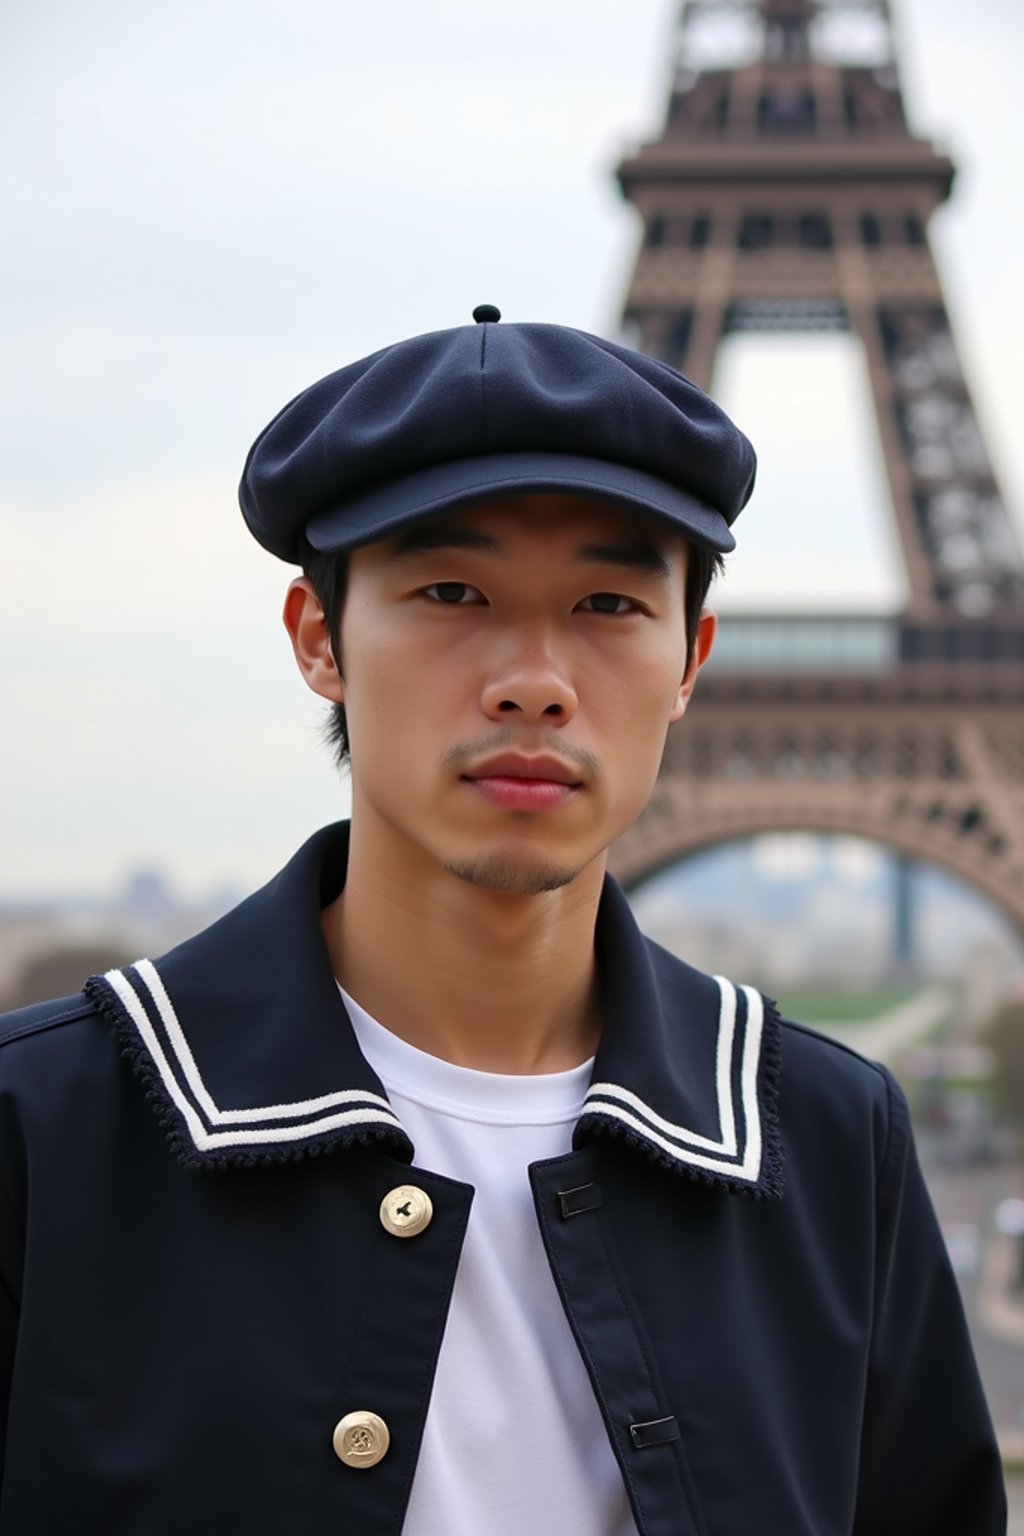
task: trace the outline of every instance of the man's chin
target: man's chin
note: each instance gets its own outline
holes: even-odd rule
[[[582,871],[578,868],[546,861],[512,858],[503,854],[496,853],[479,856],[468,860],[444,864],[445,869],[455,877],[478,888],[508,895],[529,896],[560,889],[572,883]]]

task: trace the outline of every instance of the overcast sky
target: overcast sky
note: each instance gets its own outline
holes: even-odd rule
[[[157,864],[186,889],[262,881],[307,833],[345,805],[317,732],[320,712],[296,675],[277,616],[289,573],[244,532],[234,493],[248,443],[283,402],[317,376],[400,336],[468,321],[474,303],[496,302],[509,320],[555,320],[614,335],[638,233],[611,175],[622,150],[657,132],[666,91],[677,0],[222,0],[8,0],[0,15],[0,180],[5,218],[0,260],[0,691],[0,895],[112,889],[131,868]],[[1020,364],[1024,327],[1019,61],[1024,57],[1024,7],[1016,0],[896,0],[906,89],[915,126],[950,147],[962,170],[953,201],[931,229],[970,380],[1005,493],[1018,518],[1024,499]],[[857,357],[831,349],[808,387],[809,354],[727,357],[717,386],[759,447],[762,489],[741,522],[732,601],[883,606],[898,600],[899,582],[870,444],[854,454],[846,440],[857,426],[872,437]],[[799,567],[792,547],[822,529]],[[845,452],[848,470],[826,476]]]

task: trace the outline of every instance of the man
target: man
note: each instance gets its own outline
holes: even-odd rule
[[[917,1170],[904,1098],[887,1072],[789,1023],[754,990],[701,975],[642,938],[605,867],[608,846],[640,814],[655,781],[668,726],[682,718],[715,634],[706,586],[754,481],[753,450],[713,403],[668,367],[582,333],[553,326],[506,325],[485,305],[472,325],[402,342],[314,384],[274,418],[248,456],[240,498],[250,529],[271,552],[306,569],[288,590],[284,618],[304,680],[333,706],[333,735],[352,772],[352,823],[318,833],[270,884],[210,929],[167,955],[89,981],[82,995],[10,1016],[0,1025],[0,1282],[9,1405],[0,1532],[388,1536],[996,1536],[1006,1521],[999,1462],[949,1264]]]

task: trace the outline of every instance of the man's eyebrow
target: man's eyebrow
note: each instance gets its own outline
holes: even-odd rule
[[[435,523],[422,526],[414,526],[395,537],[388,558],[394,561],[409,556],[449,549],[462,549],[498,553],[501,548],[500,542],[491,536],[469,528]]]
[[[500,554],[505,546],[498,538],[469,527],[454,524],[430,523],[407,529],[393,539],[388,558],[392,562],[422,554],[454,549]],[[574,551],[574,562],[611,565],[651,574],[667,579],[672,575],[672,564],[657,547],[646,540],[636,539],[584,544]]]
[[[645,541],[637,541],[591,544],[579,547],[575,553],[576,560],[582,562],[615,565],[660,576],[666,579],[671,577],[673,568],[667,557],[655,546]]]

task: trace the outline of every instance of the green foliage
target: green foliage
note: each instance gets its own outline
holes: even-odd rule
[[[1024,997],[1008,1002],[997,1012],[988,1029],[984,1041],[994,1053],[997,1065],[996,1075],[992,1086],[995,1102],[1002,1116],[1016,1125],[1024,1125]]]
[[[777,999],[782,1016],[813,1026],[827,1024],[855,1024],[872,1021],[908,1000],[920,989],[915,985],[894,985],[861,992],[787,991]]]

